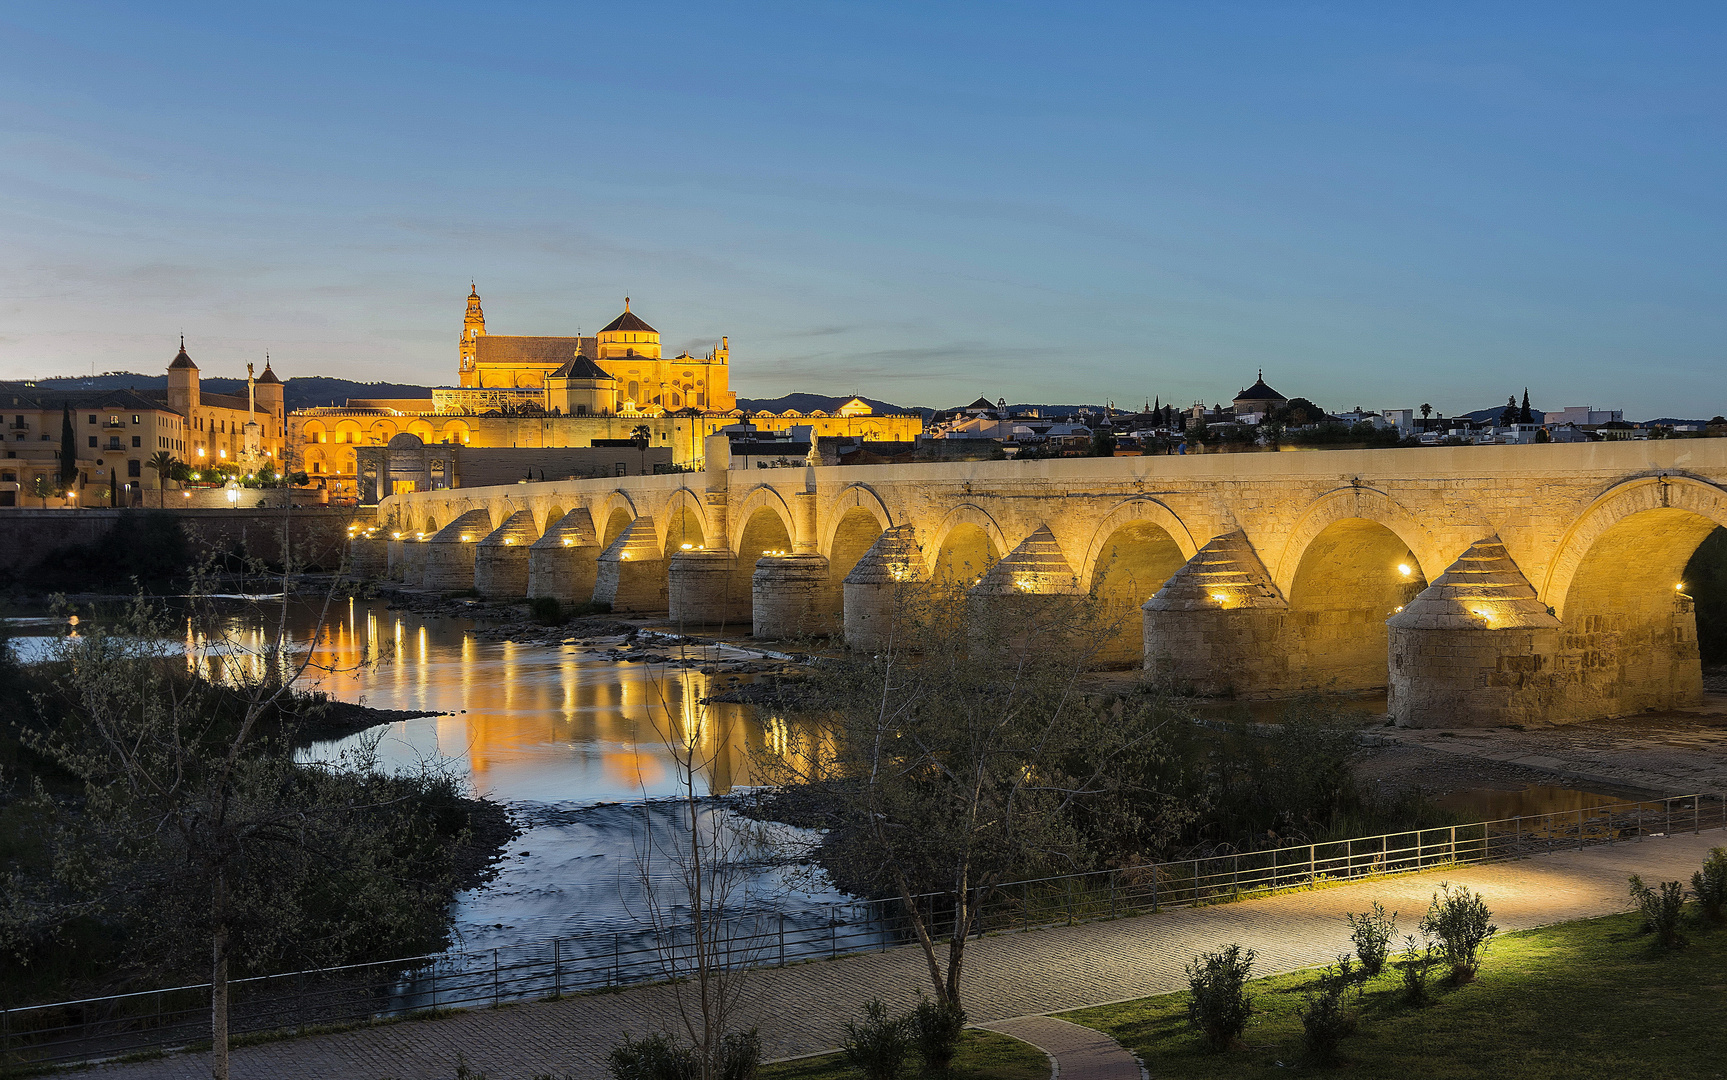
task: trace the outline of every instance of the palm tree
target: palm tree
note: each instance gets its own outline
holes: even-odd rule
[[[1432,411],[1432,407],[1429,403],[1424,403],[1418,408],[1424,421],[1429,417]]]
[[[157,452],[144,463],[157,474],[159,489],[165,489],[165,482],[169,479],[176,462],[168,451],[162,450]]]
[[[634,426],[630,438],[641,454],[641,472],[646,474],[645,452],[651,441],[651,430],[646,424]]]

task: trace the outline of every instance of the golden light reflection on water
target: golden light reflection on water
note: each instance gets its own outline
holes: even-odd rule
[[[747,706],[701,701],[715,690],[713,678],[696,669],[616,662],[575,645],[529,645],[481,640],[466,620],[418,617],[363,600],[342,611],[314,655],[318,687],[335,698],[387,709],[418,710],[452,714],[391,724],[379,752],[388,760],[403,762],[434,756],[450,759],[469,774],[477,788],[502,798],[541,801],[611,801],[669,794],[678,776],[668,741],[697,759],[700,790],[717,794],[760,781],[750,759],[765,743],[775,752],[797,754],[805,740],[782,718],[758,725]],[[293,628],[297,638],[309,639],[314,619],[309,615]],[[334,754],[335,747],[323,747],[315,755]]]

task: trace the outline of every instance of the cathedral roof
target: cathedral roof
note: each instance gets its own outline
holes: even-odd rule
[[[493,335],[482,335],[475,339],[477,363],[506,364],[513,363],[542,364],[554,368],[562,366],[574,355],[582,351],[584,339],[573,337],[548,337]]]
[[[169,366],[169,370],[184,369],[197,370],[197,366],[191,359],[186,351],[182,337],[179,351]]]
[[[591,359],[579,353],[548,376],[548,378],[565,379],[588,379],[593,380],[604,379],[613,380],[614,378]]]
[[[1286,401],[1287,399],[1266,384],[1263,379],[1262,371],[1255,384],[1240,393],[1232,400],[1236,401],[1251,400],[1273,400]]]
[[[273,372],[267,359],[265,370],[255,381],[258,385],[269,384],[281,385],[281,381]]]
[[[658,333],[659,332],[626,308],[625,311],[600,331],[601,333],[620,332]]]

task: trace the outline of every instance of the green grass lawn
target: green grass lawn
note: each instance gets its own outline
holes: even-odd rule
[[[1706,1080],[1727,1076],[1727,930],[1687,923],[1688,948],[1661,956],[1652,955],[1639,918],[1628,914],[1503,935],[1490,945],[1478,979],[1457,989],[1436,978],[1434,1004],[1416,1010],[1401,1003],[1401,979],[1392,964],[1351,999],[1360,1021],[1357,1033],[1343,1043],[1339,1066],[1305,1068],[1310,1072],[1334,1071],[1351,1077],[1423,1080],[1458,1077],[1514,1077],[1520,1080],[1599,1078]],[[1186,992],[1064,1014],[1062,1018],[1103,1030],[1140,1055],[1153,1077],[1249,1077],[1282,1075],[1304,1063],[1297,1009],[1318,973],[1307,971],[1257,980],[1250,987],[1257,1012],[1236,1049],[1211,1054],[1186,1024]]]
[[[1040,1049],[1001,1033],[973,1029],[965,1033],[950,1073],[952,1080],[1050,1080],[1050,1060]],[[763,1066],[758,1074],[759,1080],[855,1080],[860,1074],[845,1064],[842,1055],[834,1054],[820,1057]],[[917,1060],[914,1054],[904,1076],[917,1076]]]

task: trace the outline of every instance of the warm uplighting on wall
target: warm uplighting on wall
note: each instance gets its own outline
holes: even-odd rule
[[[681,544],[681,550],[689,551],[693,549],[693,545],[690,543],[685,543]]]
[[[1397,565],[1397,568],[1401,575],[1405,577],[1410,577],[1413,573],[1413,568],[1407,563]]]
[[[503,542],[506,545],[513,545],[516,541],[512,538],[505,538]]]
[[[473,537],[469,534],[461,534],[460,537],[461,542],[472,542]]]
[[[563,538],[561,542],[563,546],[570,546],[573,544],[573,540],[569,538]]]

